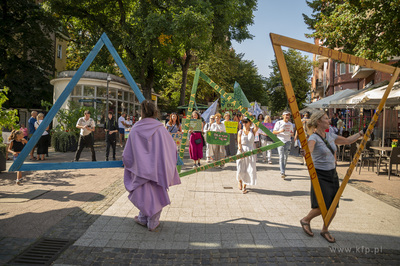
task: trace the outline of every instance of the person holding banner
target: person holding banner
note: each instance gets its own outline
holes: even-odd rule
[[[280,169],[281,176],[284,180],[286,176],[285,171],[288,157],[290,152],[291,144],[291,139],[294,135],[293,123],[289,122],[290,116],[291,115],[289,111],[284,111],[283,114],[283,120],[279,120],[279,121],[275,123],[274,128],[272,133],[276,135],[284,144],[284,145],[277,148],[278,149]]]
[[[257,176],[256,167],[256,155],[252,155],[238,160],[236,161],[237,165],[237,173],[236,177],[238,182],[239,189],[245,194],[249,191],[246,190],[247,185],[256,185]],[[243,125],[243,129],[238,132],[238,154],[250,151],[254,149],[254,143],[255,135],[258,130],[258,126],[251,127],[252,123],[247,117],[242,118]]]
[[[212,124],[211,129],[211,131],[220,132],[226,132],[225,127],[223,123],[221,123],[221,114],[216,112],[215,117],[216,122]],[[224,158],[225,156],[225,149],[223,145],[219,145],[215,144],[214,146],[213,144],[213,149],[214,161],[218,161]],[[223,166],[224,165],[220,165],[221,169]]]
[[[206,153],[207,163],[211,162],[213,159],[213,144],[210,144],[206,142]],[[211,126],[215,121],[215,116],[213,115],[211,115],[209,121],[209,123],[206,123],[204,127],[204,136],[206,136],[208,131],[211,131]]]
[[[157,121],[158,111],[154,103],[148,100],[144,100],[141,104],[142,115],[142,119],[134,125],[128,138],[122,157],[124,168],[124,182],[126,190],[129,192],[128,198],[140,211],[138,215],[134,217],[134,221],[140,225],[147,227],[149,231],[154,231],[160,224],[159,220],[162,208],[171,203],[168,194],[168,190],[170,186],[177,185],[181,183],[176,167],[177,161],[177,148],[175,143],[161,122]]]
[[[339,181],[336,169],[335,159],[336,145],[349,145],[364,135],[363,130],[347,138],[325,131],[329,128],[330,120],[324,111],[318,111],[313,113],[308,123],[307,127],[315,129],[314,133],[309,138],[308,145],[313,161],[322,193],[327,209],[329,209],[339,188]],[[300,221],[303,231],[309,236],[313,236],[310,225],[311,220],[321,214],[317,199],[314,192],[312,184],[310,194],[312,210],[303,218]],[[328,228],[336,213],[336,208],[327,227],[324,223],[320,235],[330,243],[335,243],[335,238],[330,235]]]
[[[180,123],[176,113],[172,113],[169,120],[166,124],[166,129],[167,129],[169,133],[173,133],[182,132],[181,124]]]
[[[230,144],[226,146],[225,147],[226,156],[231,157],[229,156],[234,156],[236,153],[236,140],[237,132],[233,133],[231,133],[229,134],[230,138]],[[225,129],[227,128],[226,123],[227,122],[231,122],[230,119],[230,114],[229,112],[225,112],[224,117],[224,123]]]
[[[190,135],[189,141],[190,145],[189,146],[189,150],[190,158],[194,161],[194,165],[193,168],[200,167],[200,161],[203,157],[203,139],[202,134],[203,128],[203,124],[201,124],[201,131],[196,131],[190,130],[188,131]],[[192,119],[202,119],[197,111],[193,111],[192,114]]]

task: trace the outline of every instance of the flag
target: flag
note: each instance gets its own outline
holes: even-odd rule
[[[259,117],[257,116],[263,112],[262,110],[256,101],[255,102],[253,108],[253,114],[256,119]]]
[[[240,105],[246,108],[250,108],[251,107],[249,102],[247,98],[241,88],[240,84],[235,81],[234,88],[234,95],[235,99],[239,101]]]
[[[210,116],[215,114],[218,106],[218,100],[220,99],[217,99],[201,116],[207,124],[209,121]]]

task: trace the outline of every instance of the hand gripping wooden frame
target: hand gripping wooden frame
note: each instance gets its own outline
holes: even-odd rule
[[[394,83],[399,75],[400,69],[392,66],[383,64],[341,52],[301,41],[276,34],[270,33],[270,36],[280,72],[291,110],[295,121],[295,125],[298,132],[299,139],[305,152],[305,157],[307,166],[324,222],[325,226],[329,224],[334,211],[360,156],[368,140],[381,112]],[[350,64],[358,65],[374,69],[386,73],[392,74],[392,77],[371,121],[360,145],[350,165],[339,189],[328,211],[327,209],[322,194],[308,146],[295,97],[283,52],[281,46],[283,46],[320,55]]]
[[[234,161],[238,159],[246,157],[271,149],[279,147],[284,145],[282,141],[281,141],[261,123],[253,116],[242,106],[240,104],[238,100],[230,96],[220,87],[214,82],[206,75],[198,69],[196,69],[195,75],[193,83],[189,102],[188,111],[186,115],[187,117],[191,117],[193,110],[199,77],[200,77],[225,98],[229,102],[235,106],[240,112],[246,116],[262,130],[272,139],[274,143],[248,152],[232,156],[191,170],[181,173],[180,172],[180,177],[186,176],[191,174],[221,165],[225,163]],[[184,129],[181,146],[179,152],[179,156],[182,160],[186,144],[189,126],[189,119],[186,119],[183,129]],[[178,166],[178,170],[180,171],[180,166]]]

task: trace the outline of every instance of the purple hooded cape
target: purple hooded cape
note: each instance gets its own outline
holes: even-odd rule
[[[146,118],[135,123],[131,130],[123,153],[124,173],[124,182],[126,189],[129,193],[128,197],[135,206],[146,216],[150,217],[162,210],[162,208],[170,203],[170,201],[167,190],[170,186],[176,185],[181,183],[176,167],[177,161],[177,147],[171,136],[161,123],[155,119],[151,118]]]

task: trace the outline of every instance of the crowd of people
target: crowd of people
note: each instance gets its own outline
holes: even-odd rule
[[[182,132],[182,125],[179,117],[176,113],[172,113],[164,126],[159,120],[159,114],[155,104],[147,100],[141,104],[142,111],[141,118],[134,126],[127,113],[123,113],[117,120],[110,111],[104,125],[104,130],[106,134],[106,160],[109,160],[110,151],[112,147],[112,158],[116,161],[116,143],[119,136],[120,145],[124,148],[122,157],[124,165],[124,182],[131,201],[139,210],[139,214],[134,218],[135,222],[153,231],[160,225],[159,220],[162,208],[169,204],[168,187],[180,184],[180,180],[176,167],[178,156],[177,146],[170,134]],[[223,116],[219,113],[210,116],[208,121],[204,121],[199,112],[193,111],[191,118],[200,121],[201,127],[189,130],[189,152],[194,168],[200,167],[204,155],[203,151],[205,145],[206,162],[219,161],[224,158],[247,152],[257,148],[272,144],[273,140],[247,117],[239,113],[224,112]],[[311,117],[306,113],[302,119],[303,128],[308,142],[308,147],[312,156],[318,179],[326,206],[329,209],[339,188],[339,182],[336,170],[336,145],[351,144],[364,135],[362,130],[351,136],[342,137],[343,121],[337,113],[331,120],[324,111],[318,111],[313,113]],[[286,166],[292,142],[301,149],[302,148],[289,111],[284,111],[281,118],[272,120],[270,116],[261,114],[256,117],[259,122],[273,124],[272,132],[284,145],[277,148],[279,160],[279,167],[281,176],[284,180],[286,176]],[[12,131],[8,151],[16,159],[28,141],[43,121],[44,115],[33,111],[28,122],[28,129],[21,124],[21,129]],[[255,186],[257,182],[257,155],[253,155],[236,160],[236,178],[239,188],[243,194],[249,193],[248,186]],[[78,146],[74,161],[78,161],[84,147],[90,147],[92,156],[92,161],[96,161],[93,134],[96,126],[94,120],[90,116],[90,111],[86,110],[83,116],[77,121],[76,126],[80,131]],[[311,227],[310,222],[321,213],[314,190],[311,184],[310,197],[312,210],[299,221],[303,230],[310,237],[314,236]],[[229,142],[225,145],[211,144],[205,141],[208,131],[226,132],[227,122],[237,122],[236,133],[229,133]],[[49,140],[48,128],[46,128],[35,147],[30,153],[30,160],[45,160],[45,156],[48,152]],[[331,243],[335,243],[335,239],[328,231],[329,224],[323,224],[320,235]],[[262,162],[272,164],[271,150],[262,153]],[[22,178],[21,172],[17,172],[17,184],[21,184]],[[125,132],[131,128],[130,133],[125,144]],[[37,157],[33,157],[36,148]],[[222,162],[219,167],[225,168]],[[331,220],[335,217],[336,209]]]

